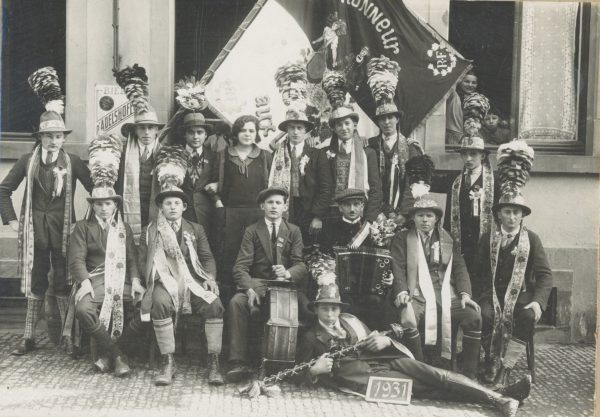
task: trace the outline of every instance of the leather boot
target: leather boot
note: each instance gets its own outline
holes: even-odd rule
[[[107,373],[110,371],[111,367],[111,362],[109,357],[105,356],[101,356],[93,365],[96,370],[101,373]]]
[[[416,360],[423,362],[423,355],[422,344],[420,334],[417,329],[406,329],[402,338],[402,342],[411,352]]]
[[[493,405],[506,417],[515,417],[519,406],[519,401],[515,399],[508,397],[489,389],[465,376],[451,371],[445,371],[446,377],[446,389],[451,392],[466,399],[469,399],[483,403]]]
[[[125,356],[121,354],[121,355],[116,356],[114,359],[114,373],[116,377],[121,377],[126,376],[130,374],[131,370],[127,362],[127,360]]]
[[[22,338],[19,343],[16,347],[11,353],[11,355],[18,356],[22,356],[29,352],[30,352],[36,349],[36,345],[34,339],[26,338]]]
[[[208,370],[209,368],[208,383],[211,385],[223,385],[224,381],[223,377],[220,371],[219,359],[218,355],[214,354],[210,354],[208,358]]]
[[[496,385],[503,386],[508,386],[510,383],[510,377],[511,369],[506,367],[502,366],[496,375],[494,382]]]
[[[531,390],[531,382],[532,380],[530,375],[527,376],[512,384],[498,388],[495,391],[501,394],[518,400],[521,405],[529,395]]]
[[[464,375],[476,381],[479,361],[479,357],[481,342],[480,332],[476,331],[464,331],[462,342],[463,342],[463,352],[462,350],[463,363],[462,370]]]
[[[164,354],[162,358],[161,368],[158,375],[155,378],[154,382],[156,386],[167,386],[171,384],[176,372],[176,367],[173,354]]]

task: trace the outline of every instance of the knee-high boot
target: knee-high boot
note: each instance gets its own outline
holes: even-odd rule
[[[418,329],[414,328],[410,328],[405,330],[402,340],[403,344],[410,350],[416,360],[423,362],[423,353],[422,348],[421,337]]]
[[[463,375],[449,371],[444,371],[446,378],[445,389],[459,396],[463,396],[471,400],[487,404],[493,405],[502,412],[505,417],[515,417],[519,406],[519,401],[513,398],[508,397],[491,390]]]
[[[471,379],[475,379],[477,375],[481,342],[481,331],[464,331],[462,342],[463,342],[463,374]]]

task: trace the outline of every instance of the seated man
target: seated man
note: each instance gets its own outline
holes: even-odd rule
[[[441,338],[442,358],[451,359],[451,326],[459,325],[463,331],[463,373],[470,378],[475,378],[477,374],[481,333],[481,319],[479,306],[471,299],[471,288],[470,279],[460,252],[450,236],[439,224],[443,212],[432,199],[422,196],[409,211],[409,215],[414,222],[414,226],[397,234],[392,243],[391,251],[394,280],[392,294],[396,307],[407,306],[406,314],[414,309],[414,317],[407,316],[402,325],[411,328],[411,337],[415,336],[415,328],[425,328],[425,345],[436,345],[438,338],[438,325],[441,325]],[[416,336],[410,349],[420,358],[420,339]],[[438,322],[438,312],[441,308],[441,323]]]
[[[517,353],[525,351],[525,343],[533,335],[535,323],[539,320],[547,304],[553,281],[552,273],[539,236],[523,225],[523,218],[532,212],[519,192],[514,193],[515,187],[508,184],[516,176],[511,176],[503,180],[503,193],[498,203],[493,206],[493,212],[499,228],[482,236],[475,277],[483,290],[480,301],[483,324],[482,325],[487,362],[486,371],[483,377],[486,382],[492,382],[495,378],[499,383],[508,378],[510,368],[504,361],[507,350]],[[499,169],[506,165],[512,167],[525,165],[522,161],[512,162],[508,159],[521,159],[511,155],[511,158],[499,159]],[[514,141],[499,148],[499,155],[515,143]],[[530,152],[533,161],[533,149],[525,145]],[[511,341],[510,336],[518,341]],[[503,174],[507,171],[500,169]]]
[[[248,376],[252,370],[248,367],[247,346],[248,322],[252,311],[258,308],[264,308],[268,280],[292,280],[298,290],[298,304],[300,308],[308,303],[304,292],[308,271],[302,259],[303,244],[300,228],[282,219],[282,215],[287,209],[288,192],[285,188],[271,187],[260,192],[257,200],[264,213],[265,218],[246,228],[237,260],[233,268],[233,276],[239,292],[230,300],[228,311],[228,323],[230,347],[229,358],[231,368],[227,375],[228,381],[237,382]]]
[[[370,376],[412,379],[413,396],[421,398],[447,399],[453,401],[475,401],[493,405],[506,416],[511,417],[516,415],[520,400],[525,399],[530,393],[530,379],[526,378],[500,392],[492,391],[462,375],[430,366],[414,359],[410,351],[398,341],[396,334],[385,335],[376,331],[372,332],[357,318],[349,314],[340,314],[342,304],[337,286],[331,282],[320,287],[314,304],[318,319],[313,328],[306,332],[301,340],[299,351],[299,361],[304,362],[319,358],[300,378],[309,384],[320,384],[334,388],[343,388],[364,395]],[[333,348],[355,345],[359,340],[363,340],[362,348],[356,353],[345,356],[335,361],[324,356]]]
[[[206,235],[201,225],[183,219],[182,215],[188,205],[188,197],[177,185],[161,184],[162,191],[156,197],[159,213],[157,220],[151,222],[149,226],[143,229],[140,241],[140,264],[143,269],[147,288],[141,307],[142,321],[152,321],[159,349],[162,356],[162,366],[159,374],[155,379],[155,385],[170,385],[176,372],[173,355],[175,351],[175,341],[173,317],[183,314],[195,314],[203,317],[208,353],[209,384],[219,385],[224,382],[219,369],[219,356],[221,352],[224,308],[218,296],[219,292],[215,278],[216,268]],[[169,169],[168,163],[161,162],[161,158],[175,159],[178,154],[168,147],[163,147],[158,156],[158,178],[170,180],[160,170],[165,167]],[[184,180],[182,174],[179,184]]]

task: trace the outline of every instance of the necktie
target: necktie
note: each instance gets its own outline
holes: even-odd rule
[[[173,221],[172,223],[171,221],[171,226],[175,233],[177,233],[179,229],[177,222]]]
[[[513,235],[510,233],[509,233],[505,235],[503,239],[502,248],[505,248],[510,245],[511,241],[512,243]]]
[[[277,240],[276,223],[272,221],[271,238],[272,251],[273,259],[273,264],[276,265],[278,264],[277,257]]]
[[[293,158],[297,158],[296,147],[296,145],[293,145],[291,149],[291,153]]]
[[[48,165],[52,163],[53,161],[53,152],[48,151],[46,157],[45,164]]]
[[[431,250],[430,245],[431,235],[427,234],[426,234],[422,240],[423,242],[424,250],[426,259],[429,260]]]
[[[471,182],[471,171],[469,170],[467,170],[465,174],[465,187],[466,189],[470,189],[472,183]]]
[[[148,159],[149,155],[149,150],[147,146],[144,149],[144,151],[141,158],[141,162],[145,162]]]

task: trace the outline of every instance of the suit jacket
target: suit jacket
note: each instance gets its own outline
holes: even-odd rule
[[[68,259],[69,261],[69,270],[76,282],[80,283],[89,278],[92,271],[98,267],[104,265],[106,253],[106,236],[103,236],[102,228],[94,216],[90,219],[78,221],[75,226],[71,234]],[[125,223],[126,235],[126,269],[125,286],[130,287],[132,278],[139,278],[137,252],[136,246],[133,241],[133,235],[130,226]],[[99,296],[104,294],[104,275],[100,275],[91,279],[96,301],[103,301]],[[127,295],[131,294],[129,289]]]
[[[533,301],[538,302],[543,310],[545,311],[553,283],[553,276],[542,244],[538,235],[532,231],[528,229],[527,232],[529,236],[530,248],[523,284],[517,300],[518,304],[527,304]],[[482,236],[479,246],[479,252],[475,268],[475,275],[473,278],[481,288],[482,292],[482,299],[486,299],[491,300],[492,294],[492,275],[490,259],[490,233],[487,233]]]
[[[408,182],[408,178],[405,173],[405,177],[401,179],[400,185],[400,200],[398,205],[396,211],[406,216],[408,212],[408,209],[414,205],[414,200]],[[382,167],[380,165],[381,158],[380,157],[381,152],[384,152],[380,145],[382,140],[381,132],[379,135],[368,139],[368,146],[375,151],[378,166],[381,174]],[[422,152],[418,146],[414,144],[408,145],[408,159],[417,156],[422,155]],[[386,202],[383,202],[383,211],[387,214],[392,211],[390,206],[389,208]],[[385,170],[384,176],[389,179],[389,170]],[[387,190],[383,190],[383,197],[388,194]],[[387,180],[382,179],[382,186]]]
[[[406,291],[412,296],[418,285],[418,278],[408,276],[407,265],[407,237],[409,232],[414,233],[414,228],[400,232],[394,237],[391,244],[392,270],[394,277],[392,288],[392,295],[394,300],[401,291]],[[469,276],[463,258],[458,249],[457,245],[453,245],[451,272],[450,283],[454,287],[457,294],[464,293],[472,295],[471,284]],[[452,241],[451,237],[444,229],[439,229],[441,232],[440,240],[445,239]]]
[[[208,148],[204,146],[202,157],[204,161],[204,167],[198,179],[194,183],[187,172],[181,188],[188,197],[190,201],[186,210],[183,214],[184,218],[192,222],[199,223],[205,228],[205,232],[211,221],[214,207],[214,202],[212,198],[204,189],[207,184],[219,181],[215,167],[217,163],[217,154]]]
[[[325,153],[318,149],[310,147],[305,143],[301,158],[305,155],[310,158],[305,168],[305,175],[300,177],[299,192],[304,211],[311,214],[315,217],[322,218],[326,216],[328,212],[332,190],[333,182]]]
[[[4,226],[13,220],[18,220],[11,197],[13,192],[17,189],[23,180],[27,175],[27,169],[33,153],[29,153],[20,157],[0,184],[0,213]],[[36,175],[33,186],[32,195],[32,207],[35,217],[35,211],[44,211],[47,216],[54,217],[52,223],[63,225],[64,207],[64,198],[51,198],[52,190],[46,190],[42,185]],[[72,174],[72,193],[75,194],[76,183],[78,179],[87,191],[91,192],[93,185],[90,176],[90,172],[86,164],[75,154],[68,153],[71,162]],[[72,213],[72,219],[75,219],[74,207],[71,207]],[[59,157],[58,166],[65,168],[67,166],[61,166]],[[23,209],[25,205],[25,197],[22,202]]]
[[[351,224],[343,220],[343,218],[337,218],[327,222],[323,226],[321,241],[321,247],[323,252],[333,255],[333,246],[347,246],[355,235],[359,232],[364,223],[363,219],[355,224]],[[374,246],[370,234],[364,241],[361,247]]]
[[[247,227],[245,231],[238,256],[233,269],[233,277],[238,289],[246,290],[250,288],[254,289],[265,285],[264,280],[273,279],[272,272],[273,260],[270,233],[263,218],[257,222]],[[279,229],[277,239],[277,255],[278,263],[284,266],[291,273],[291,280],[295,282],[299,291],[304,289],[308,275],[308,271],[303,261],[303,243],[300,228],[282,219]]]
[[[364,215],[367,221],[374,221],[380,212],[383,202],[383,194],[381,180],[378,166],[377,157],[373,149],[366,147],[364,150],[366,157],[368,176],[369,191],[368,196],[368,200],[365,206]],[[327,147],[321,151],[326,154],[329,151],[335,153],[335,156],[329,159],[331,173],[332,183],[331,189],[330,204],[335,196],[336,172],[336,162],[338,149],[334,147]]]

